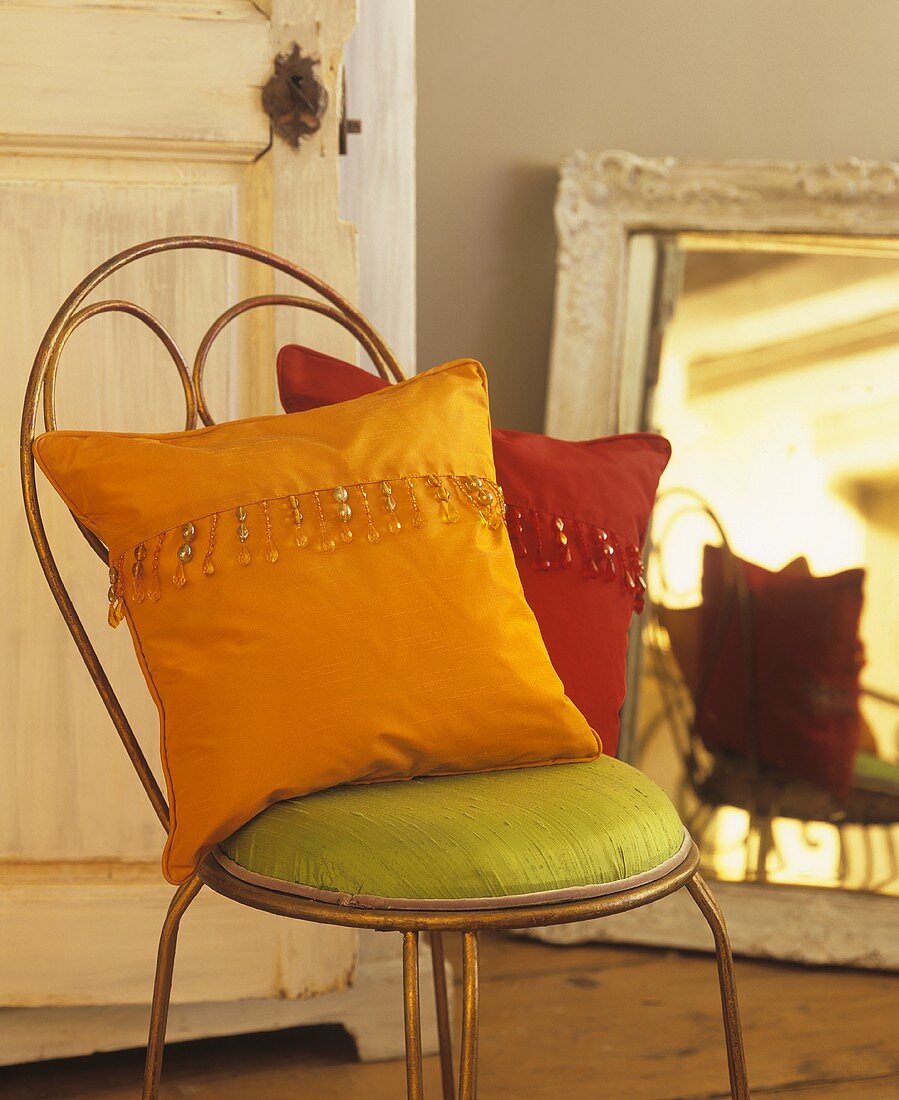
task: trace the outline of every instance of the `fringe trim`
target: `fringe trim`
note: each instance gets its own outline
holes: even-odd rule
[[[380,541],[385,530],[388,537],[400,535],[406,528],[420,529],[429,521],[420,499],[431,500],[430,512],[445,523],[452,524],[461,519],[456,504],[477,515],[483,526],[496,531],[504,524],[505,505],[501,488],[494,482],[475,475],[426,475],[342,486],[273,498],[196,520],[188,519],[180,526],[142,542],[109,564],[108,625],[116,628],[124,617],[126,600],[139,605],[145,598],[158,602],[169,582],[176,590],[196,581],[212,578],[223,555],[231,555],[243,568],[260,559],[274,566],[282,558],[283,548],[292,544],[296,552],[334,552],[340,544],[350,545],[357,534],[374,544]],[[168,535],[174,532],[177,551],[171,565],[164,564],[163,549]],[[132,582],[125,588],[126,568]]]
[[[530,509],[522,509],[510,504],[506,510],[506,522],[516,559],[529,559],[536,570],[546,572],[566,570],[573,566],[572,545],[577,550],[582,578],[610,583],[617,581],[633,598],[635,611],[639,614],[644,608],[646,590],[642,557],[639,547],[615,533],[601,527]]]

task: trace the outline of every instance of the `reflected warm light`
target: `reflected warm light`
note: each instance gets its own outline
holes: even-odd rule
[[[703,547],[722,541],[714,523],[673,491],[688,488],[710,504],[737,556],[776,572],[801,557],[817,577],[863,566],[866,596],[860,629],[868,658],[863,680],[889,695],[899,695],[899,646],[895,646],[899,596],[899,383],[895,334],[899,328],[899,264],[893,259],[849,259],[832,256],[778,258],[769,269],[742,259],[728,273],[720,256],[691,283],[691,264],[702,262],[702,254],[686,253],[686,286],[664,335],[659,376],[652,407],[653,422],[672,442],[673,452],[654,517],[648,577],[651,595],[663,592],[667,609],[693,608],[701,604]],[[683,802],[686,817],[701,820],[701,844],[709,867],[719,878],[737,881],[757,875],[760,846],[765,881],[874,890],[899,895],[899,827],[838,827],[825,820],[806,822],[784,817],[752,822],[746,809],[730,806],[704,810],[688,783],[683,751],[685,732],[660,734],[685,699],[664,629],[646,631],[645,643],[661,660],[645,660],[640,690],[638,728],[646,733],[641,764]],[[899,758],[899,713],[893,705],[864,699],[861,709],[874,737],[871,750],[887,762]]]

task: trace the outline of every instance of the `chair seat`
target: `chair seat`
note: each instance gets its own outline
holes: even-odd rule
[[[452,909],[493,908],[581,899],[616,892],[663,877],[685,858],[691,846],[676,810],[662,790],[634,767],[603,755],[595,761],[447,777],[428,777],[391,783],[345,786],[274,804],[222,843],[214,854],[231,874],[267,888],[343,905],[391,909]]]
[[[854,766],[854,786],[860,789],[880,789],[884,791],[899,794],[899,767],[868,752],[860,751],[856,754]]]
[[[852,786],[845,800],[839,801],[819,786],[772,771],[757,773],[744,758],[733,755],[715,754],[710,770],[696,783],[696,791],[702,801],[711,806],[733,805],[768,817],[782,817],[805,821],[820,821],[840,825],[891,825],[899,822],[899,767],[866,752],[858,752],[855,759]]]

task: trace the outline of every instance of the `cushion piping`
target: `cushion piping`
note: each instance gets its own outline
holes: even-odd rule
[[[590,899],[624,891],[659,880],[678,868],[687,857],[693,844],[690,834],[684,828],[684,840],[676,853],[651,869],[611,882],[504,896],[451,899],[413,899],[349,893],[317,888],[267,876],[243,867],[232,860],[218,846],[212,850],[216,860],[231,875],[251,884],[281,893],[293,894],[308,899],[344,907],[389,910],[472,910],[501,909]]]

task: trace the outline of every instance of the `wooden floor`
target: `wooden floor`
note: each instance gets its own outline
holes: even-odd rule
[[[563,948],[499,937],[484,937],[481,952],[481,1048],[480,1093],[482,1100],[554,1100],[583,1097],[598,1100],[697,1100],[727,1095],[727,1077],[712,957],[599,945]],[[880,1100],[899,1097],[899,975],[803,968],[762,962],[738,961],[738,979],[753,1096],[799,1100]],[[358,1064],[350,1042],[340,1028],[308,1028],[293,1031],[172,1046],[167,1054],[163,1098],[177,1100],[400,1100],[405,1094],[401,1063]],[[0,1096],[7,1100],[132,1100],[140,1094],[141,1051],[0,1070]],[[427,1060],[426,1096],[431,1100],[439,1098],[436,1059]]]

